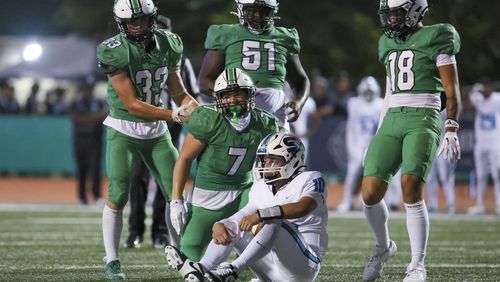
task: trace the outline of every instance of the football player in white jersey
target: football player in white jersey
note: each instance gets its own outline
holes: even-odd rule
[[[494,184],[494,188],[496,203],[496,213],[500,215],[500,123],[500,92],[493,92],[494,88],[493,85],[485,85],[476,84],[471,92],[470,100],[476,111],[474,129],[475,127],[475,142],[474,153],[475,167],[477,178],[477,187],[476,206],[469,208],[468,212],[472,214],[481,214],[485,213],[484,200],[488,173],[491,174]]]
[[[381,90],[377,80],[371,76],[367,76],[362,79],[357,87],[357,92],[358,96],[350,98],[347,103],[346,143],[348,155],[348,165],[344,188],[344,194],[342,203],[337,208],[337,212],[346,212],[352,209],[353,205],[353,197],[359,193],[359,186],[363,170],[362,164],[364,155],[367,147],[374,135],[378,127],[380,114],[383,104],[383,100],[380,96]],[[402,199],[402,195],[400,183],[400,171],[390,183],[386,197],[390,206],[398,207]]]
[[[243,270],[248,267],[260,281],[314,281],[319,273],[322,257],[328,248],[328,239],[326,228],[328,213],[325,201],[326,197],[325,182],[320,172],[314,171],[304,172],[304,147],[299,138],[291,134],[280,132],[268,135],[261,142],[257,151],[257,159],[254,171],[255,179],[250,191],[248,204],[241,210],[232,216],[213,225],[213,238],[200,262],[192,262],[174,247],[169,246],[165,249],[167,263],[176,270],[188,281],[203,281],[203,276],[211,281],[234,281]],[[223,263],[234,248],[239,256],[230,263]]]
[[[426,182],[428,200],[429,204],[428,208],[429,212],[438,212],[438,190],[440,182],[443,186],[447,204],[447,210],[449,214],[455,214],[455,196],[454,192],[455,182],[455,173],[456,163],[446,159],[442,158],[435,158],[430,172]],[[447,118],[446,111],[442,111],[441,116],[444,124]],[[445,132],[443,127],[442,132],[442,136],[444,136]]]

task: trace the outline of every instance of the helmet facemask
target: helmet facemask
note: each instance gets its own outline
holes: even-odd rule
[[[279,180],[290,180],[303,171],[305,167],[304,163],[305,153],[305,148],[299,138],[289,133],[280,132],[270,134],[262,140],[257,150],[257,156],[254,171],[255,178],[263,179],[266,184],[272,184]]]
[[[251,33],[256,34],[261,34],[265,33],[269,31],[273,28],[275,20],[280,18],[274,15],[276,15],[278,8],[278,4],[273,1],[256,0],[254,1],[241,1],[235,0],[238,4],[238,9],[237,13],[233,13],[238,16],[240,24],[246,27]]]
[[[215,95],[216,105],[218,112],[224,115],[233,122],[238,123],[240,119],[246,117],[249,112],[255,107],[255,88],[239,87],[238,85],[230,86],[228,84],[228,88],[224,90],[216,92]]]
[[[255,106],[255,93],[256,89],[254,84],[250,77],[245,72],[238,68],[227,68],[216,78],[214,85],[214,90],[213,94],[216,101],[216,107],[219,113],[223,114],[230,120],[235,123],[239,123],[240,119],[246,117]]]
[[[156,16],[157,10],[152,1],[148,0],[140,0],[134,3],[140,5],[134,6],[129,1],[123,0],[119,0],[115,2],[114,11],[114,18],[117,23],[120,32],[124,34],[128,40],[136,43],[147,44],[153,37],[155,26],[154,16]]]
[[[390,38],[393,38],[405,40],[405,38],[424,17],[428,11],[427,0],[409,0],[397,6],[391,6],[391,5],[402,1],[392,0],[381,0],[381,6],[378,12],[382,28],[384,29],[384,33]]]

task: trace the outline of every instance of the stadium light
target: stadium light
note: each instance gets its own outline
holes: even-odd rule
[[[43,50],[40,44],[36,43],[31,43],[25,46],[23,53],[23,57],[25,61],[34,61],[38,59],[41,55]]]

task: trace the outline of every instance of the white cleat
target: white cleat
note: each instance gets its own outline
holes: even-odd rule
[[[426,281],[426,271],[423,265],[424,264],[416,263],[412,263],[407,267],[406,272],[406,276],[403,281],[404,282],[422,282]]]
[[[473,206],[468,209],[468,214],[473,215],[480,215],[485,214],[486,211],[484,206],[480,205],[475,205],[477,206]]]
[[[202,282],[204,278],[203,277],[203,269],[201,264],[192,261],[183,254],[176,248],[168,244],[165,248],[165,256],[168,266],[169,266],[180,274],[186,281],[193,282]]]
[[[373,250],[369,261],[363,272],[363,280],[367,281],[371,281],[381,276],[382,270],[383,272],[384,265],[390,258],[394,256],[397,250],[397,247],[394,241],[390,240],[389,247],[387,248],[383,248],[376,246]]]

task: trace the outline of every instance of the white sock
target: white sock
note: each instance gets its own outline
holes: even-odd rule
[[[235,243],[234,239],[230,244],[226,245],[219,244],[215,244],[213,239],[209,244],[199,263],[202,265],[205,271],[208,271],[213,269],[220,264],[225,261],[231,252]]]
[[[246,247],[239,257],[231,263],[235,269],[237,273],[241,272],[243,270],[249,265],[254,263],[265,256],[272,248],[275,240],[278,235],[281,228],[281,220],[277,221],[274,221],[264,224],[263,228],[259,231]]]
[[[426,253],[427,242],[429,235],[429,218],[427,209],[424,200],[413,204],[404,204],[406,209],[406,218],[407,228],[409,236],[411,249],[412,263],[419,263],[423,265]]]
[[[380,202],[374,205],[368,205],[364,203],[364,210],[365,216],[371,228],[376,240],[378,247],[388,248],[390,243],[389,237],[388,224],[387,225],[388,217],[388,209],[386,204],[383,198]]]
[[[170,219],[170,205],[167,201],[165,209],[165,218],[167,230],[169,238],[169,244],[177,248],[178,249],[180,249],[180,234],[177,234],[174,229]]]
[[[118,251],[120,238],[123,226],[122,210],[116,210],[112,209],[105,205],[103,209],[102,222],[103,238],[106,255],[106,263],[119,259]]]

